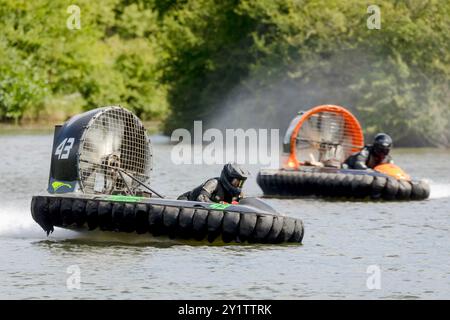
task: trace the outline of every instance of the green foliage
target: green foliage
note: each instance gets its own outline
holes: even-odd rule
[[[239,1],[187,1],[169,13],[166,20],[167,47],[171,53],[168,62],[168,81],[171,85],[169,95],[172,116],[167,119],[166,132],[180,126],[189,127],[194,119],[202,118],[216,124],[219,116],[228,127],[248,126],[285,128],[291,116],[298,110],[325,103],[341,104],[351,108],[358,116],[369,135],[379,131],[389,131],[401,145],[450,145],[449,77],[450,69],[450,3],[446,1],[380,1],[376,3],[381,9],[381,30],[369,30],[366,25],[370,1],[304,0],[243,0]]]
[[[247,75],[249,67],[254,60],[250,51],[252,42],[250,31],[255,28],[255,21],[247,16],[240,15],[236,10],[239,1],[233,0],[214,1],[206,0],[184,2],[166,13],[161,44],[168,53],[165,60],[164,79],[170,86],[168,99],[171,107],[171,113],[166,122],[166,132],[178,127],[190,127],[193,120],[200,119],[205,120],[214,116],[223,97]]]
[[[47,93],[47,89],[45,83],[38,73],[38,71],[31,67],[29,61],[25,60],[20,62],[20,64],[12,66],[4,64],[0,66],[0,74],[2,74],[2,78],[0,80],[0,117],[12,118],[17,123],[24,112],[36,105],[40,105]],[[34,71],[31,76],[27,73],[31,70]]]
[[[47,115],[49,109],[53,109],[54,101],[61,101],[61,107],[65,105],[64,101],[71,102],[74,96],[81,96],[84,110],[108,104],[121,104],[134,111],[144,118],[162,118],[167,110],[165,87],[158,83],[159,72],[157,64],[159,52],[153,34],[158,26],[156,19],[157,15],[154,11],[146,10],[137,2],[124,5],[124,1],[108,0],[99,2],[82,0],[75,3],[80,7],[81,29],[68,29],[66,22],[71,13],[67,11],[70,2],[59,0],[55,1],[41,0],[30,1],[22,0],[0,0],[0,71],[0,118],[5,119],[12,118],[19,120],[30,108],[35,110],[33,117]],[[77,108],[67,108],[66,117]]]
[[[429,145],[450,145],[449,73],[450,69],[450,2],[443,0],[411,0],[399,1],[381,0],[376,3],[381,9],[381,30],[369,30],[366,25],[369,15],[367,8],[373,1],[307,0],[132,0],[76,1],[81,10],[81,30],[71,30],[66,27],[68,1],[59,0],[0,0],[0,119],[20,119],[25,116],[41,117],[56,114],[55,109],[59,103],[65,117],[74,112],[109,104],[122,104],[146,120],[163,119],[167,134],[177,127],[191,127],[194,120],[202,119],[211,125],[230,127],[248,126],[285,128],[290,118],[298,110],[325,103],[341,104],[354,110],[369,135],[379,131],[388,131],[402,144]]]

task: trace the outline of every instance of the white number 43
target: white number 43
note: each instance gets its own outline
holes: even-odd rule
[[[56,149],[55,154],[57,157],[58,155],[58,159],[68,159],[69,157],[69,155],[74,143],[74,138],[65,138],[59,145]]]

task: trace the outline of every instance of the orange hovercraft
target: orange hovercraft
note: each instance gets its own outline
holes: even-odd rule
[[[415,181],[399,167],[393,164],[383,164],[376,167],[372,170],[364,170],[345,169],[341,166],[349,156],[361,150],[364,146],[364,136],[360,125],[355,116],[343,107],[332,105],[321,105],[304,112],[300,112],[290,123],[283,142],[283,167],[279,169],[263,169],[258,173],[257,182],[266,196],[287,196],[291,197],[312,196],[382,200],[422,200],[428,198],[430,193],[429,185],[423,180]]]

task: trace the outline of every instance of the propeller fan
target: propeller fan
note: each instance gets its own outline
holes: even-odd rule
[[[287,163],[288,167],[293,168],[298,167],[299,164],[307,164],[321,166],[340,167],[341,163],[350,155],[354,152],[358,151],[363,145],[363,140],[362,131],[356,118],[347,110],[341,107],[332,105],[318,106],[306,112],[300,112],[298,116],[293,119],[285,138],[284,145],[284,150],[289,152],[289,157]]]

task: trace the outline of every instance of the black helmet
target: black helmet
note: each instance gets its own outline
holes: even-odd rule
[[[376,155],[384,158],[386,156],[389,154],[393,144],[392,138],[388,135],[384,133],[380,133],[375,136],[373,144],[373,150],[375,154]]]
[[[233,196],[237,196],[241,193],[242,187],[249,175],[249,172],[237,164],[229,163],[224,166],[220,178],[220,180],[226,190]]]

